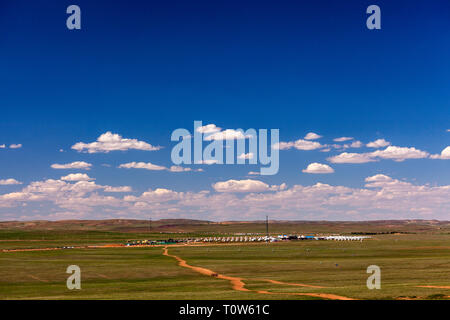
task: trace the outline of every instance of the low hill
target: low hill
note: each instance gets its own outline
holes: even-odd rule
[[[42,230],[49,231],[53,230],[58,231],[107,231],[129,233],[159,232],[166,233],[190,233],[194,232],[209,233],[265,233],[266,229],[265,221],[232,221],[216,222],[200,220],[180,219],[165,219],[152,221],[146,220],[122,219],[111,219],[107,220],[88,220],[36,221],[12,221],[0,222],[0,230],[33,231],[38,231]],[[395,220],[361,221],[289,221],[269,220],[269,232],[290,233],[328,233],[332,232],[360,234],[368,233],[450,233],[450,221],[426,220]]]

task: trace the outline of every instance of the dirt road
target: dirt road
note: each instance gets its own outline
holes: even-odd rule
[[[169,254],[167,247],[163,247],[163,255],[174,258],[178,261],[178,265],[182,267],[188,268],[192,270],[201,274],[209,276],[213,276],[219,279],[222,279],[230,281],[233,290],[249,292],[253,292],[261,294],[280,295],[290,295],[309,296],[335,300],[354,300],[354,299],[347,297],[337,295],[333,294],[321,293],[283,293],[271,292],[263,290],[252,290],[245,288],[245,283],[243,278],[233,277],[228,276],[221,274],[215,273],[214,271],[201,267],[194,266],[190,265],[184,260],[178,256]],[[301,284],[287,283],[269,279],[261,279],[264,281],[270,282],[276,284],[283,284],[308,287],[323,288],[318,286],[313,286]]]

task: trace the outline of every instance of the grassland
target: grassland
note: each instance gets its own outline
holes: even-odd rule
[[[146,247],[92,248],[38,251],[0,252],[0,299],[320,299],[313,296],[298,296],[291,293],[326,293],[358,299],[448,299],[450,292],[450,230],[448,223],[386,223],[377,225],[363,223],[350,225],[327,223],[305,224],[299,223],[271,225],[271,229],[279,228],[278,232],[290,232],[329,233],[374,232],[373,239],[361,242],[299,241],[272,243],[220,245],[168,246],[169,253],[185,260],[191,265],[209,269],[219,274],[243,279],[247,292],[233,290],[229,281],[204,275],[180,266],[174,258],[162,255],[164,247]],[[76,227],[70,224],[54,227],[11,225],[7,228],[0,226],[0,249],[40,248],[67,245],[97,245],[115,243],[122,243],[128,239],[156,239],[221,234],[246,231],[251,232],[264,231],[263,224],[230,223],[222,225],[196,223],[185,223],[185,234],[180,225],[168,228],[167,224],[154,222],[151,232],[146,232],[135,226],[103,227]],[[66,267],[73,264],[80,266],[82,274],[82,290],[68,290],[66,286]],[[366,268],[370,265],[378,265],[381,269],[381,290],[368,290],[366,286],[367,275]],[[322,287],[305,287],[288,284],[303,284]],[[418,286],[439,286],[448,288],[426,288]],[[266,280],[274,280],[285,284],[271,283]],[[383,234],[395,231],[406,233]]]

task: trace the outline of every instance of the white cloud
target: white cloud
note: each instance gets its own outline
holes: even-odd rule
[[[385,147],[390,145],[391,143],[389,142],[384,139],[377,139],[377,140],[370,142],[366,145],[367,147],[376,148],[380,148]]]
[[[195,162],[195,164],[203,164],[210,165],[219,163],[219,161],[218,160],[210,159],[205,159],[207,160],[203,160]]]
[[[390,146],[383,150],[378,150],[371,153],[370,154],[371,157],[377,157],[385,159],[391,159],[397,161],[402,161],[406,159],[416,159],[427,158],[429,154],[427,152],[419,150],[413,147],[404,147]]]
[[[73,162],[65,164],[56,164],[56,163],[51,165],[51,168],[56,169],[83,169],[88,170],[91,168],[92,164],[82,161],[76,161],[74,162]]]
[[[12,144],[8,147],[12,149],[17,149],[22,147],[22,144]]]
[[[281,220],[360,220],[419,219],[436,219],[447,220],[450,209],[450,185],[432,186],[428,184],[418,185],[395,179],[386,175],[379,174],[365,178],[366,186],[359,188],[351,188],[343,186],[336,186],[320,183],[308,186],[297,185],[287,188],[285,184],[278,186],[270,186],[262,182],[254,184],[244,182],[230,183],[220,186],[224,192],[210,192],[206,190],[195,192],[179,192],[163,188],[151,189],[137,196],[131,195],[120,196],[102,195],[98,191],[109,190],[108,186],[97,185],[92,181],[81,181],[70,183],[60,180],[49,180],[33,182],[20,191],[0,195],[0,207],[14,208],[19,213],[0,213],[0,219],[5,220],[21,219],[26,220],[35,217],[42,219],[63,219],[67,217],[79,217],[92,219],[117,218],[146,218],[151,211],[153,218],[189,218],[213,220],[255,220],[266,214]],[[51,206],[39,205],[33,212],[25,207],[28,203],[46,203],[50,202]]]
[[[119,165],[118,168],[124,168],[128,169],[132,168],[137,169],[144,169],[154,171],[161,171],[166,170],[172,172],[184,172],[195,171],[200,172],[204,170],[202,169],[194,169],[186,167],[176,166],[172,166],[168,168],[164,166],[156,165],[149,162],[148,163],[142,162],[129,162],[131,163],[127,163]]]
[[[300,139],[296,141],[295,140],[293,147],[298,150],[313,150],[318,149],[324,147],[318,142],[307,141],[305,140]]]
[[[292,142],[280,142],[273,145],[272,146],[273,149],[286,150],[287,150],[293,147],[294,143]]]
[[[211,194],[206,191],[184,193],[161,188],[158,192],[151,190],[139,196],[127,196],[126,201],[133,205],[132,210],[147,212],[151,209],[156,215],[158,211],[161,217],[169,217],[179,213],[183,218],[190,215],[201,218],[206,216],[213,220],[228,220],[235,219],[239,220],[254,219],[264,214],[269,214],[280,219],[292,219],[325,220],[334,219],[347,220],[403,219],[412,218],[430,218],[430,211],[436,217],[445,218],[450,208],[450,186],[432,187],[425,185],[414,186],[410,183],[400,181],[384,175],[378,175],[366,178],[366,186],[362,188],[351,188],[320,183],[310,186],[295,185],[288,189],[285,185],[272,187],[260,181],[256,184],[243,180],[225,181],[218,185],[219,193]],[[235,193],[244,193],[243,197]]]
[[[222,130],[222,128],[218,127],[214,124],[208,124],[208,125],[197,127],[196,130],[198,132],[204,134],[204,141],[221,140],[235,140],[253,138],[253,136],[248,134],[245,136],[244,131],[240,130],[228,129]]]
[[[237,157],[240,159],[253,159],[254,155],[251,151],[250,153],[243,153]]]
[[[247,175],[260,175],[260,172],[253,171],[251,171],[247,173],[249,174]]]
[[[174,165],[167,169],[171,172],[188,172],[192,171],[203,172],[204,170],[200,168],[198,169],[191,169],[193,168],[178,166]]]
[[[293,148],[297,149],[298,150],[314,150],[319,149],[324,147],[326,146],[322,145],[318,142],[310,141],[302,139],[300,139],[294,142],[280,142],[271,146],[275,149],[283,150],[287,150]]]
[[[344,152],[338,155],[326,159],[332,163],[364,163],[376,161],[376,160],[372,158],[369,154],[365,153],[359,154],[361,153],[350,153]]]
[[[207,125],[198,127],[196,130],[197,132],[207,134],[221,131],[221,128],[216,126],[215,124],[209,124]]]
[[[118,193],[127,192],[131,192],[132,190],[133,189],[129,186],[120,186],[116,187],[110,186],[105,186],[104,189],[105,192]]]
[[[253,137],[250,135],[244,135],[243,131],[231,129],[227,129],[219,132],[215,132],[211,134],[204,137],[205,142],[206,141],[217,140],[233,140],[235,139],[237,140],[251,138]]]
[[[350,146],[352,148],[359,148],[363,146],[363,143],[360,141],[355,141],[351,143]]]
[[[430,158],[435,159],[450,159],[450,146],[448,146],[442,150],[441,154],[435,155],[431,155]]]
[[[233,193],[240,192],[261,192],[278,190],[281,188],[285,188],[286,185],[284,184],[277,186],[276,185],[270,186],[262,181],[249,179],[243,180],[235,180],[231,179],[227,181],[219,182],[213,184],[214,191],[226,193],[229,192]]]
[[[320,138],[323,137],[313,132],[309,132],[304,138],[306,140],[315,140]]]
[[[61,177],[60,179],[63,181],[85,181],[96,180],[83,173],[76,173],[74,174],[70,174],[66,176]]]
[[[22,184],[22,182],[20,182],[15,179],[11,178],[7,179],[0,179],[0,185],[13,185]]]
[[[129,163],[121,164],[117,167],[120,168],[124,168],[131,169],[129,168],[142,169],[151,170],[156,171],[167,170],[167,168],[163,166],[153,164],[149,162],[148,163],[142,162],[131,162]]]
[[[124,197],[124,200],[128,202],[135,202],[138,206],[145,207],[144,204],[149,203],[155,202],[157,203],[181,200],[184,194],[185,193],[173,191],[165,188],[157,188],[154,190],[150,189],[142,194],[140,197],[128,196]]]
[[[355,139],[352,137],[341,137],[333,139],[333,141],[338,142],[343,142]]]
[[[404,147],[390,146],[383,150],[377,150],[373,152],[367,153],[349,153],[345,152],[333,157],[328,158],[327,160],[333,163],[364,163],[376,161],[380,159],[389,159],[400,162],[406,159],[417,159],[426,158],[429,156],[428,152],[422,151],[417,149],[413,147]]]
[[[98,137],[96,142],[88,143],[79,142],[72,146],[72,149],[76,150],[79,152],[98,153],[100,152],[107,153],[111,151],[118,151],[116,150],[124,151],[132,149],[141,150],[152,151],[161,149],[161,147],[152,145],[143,141],[139,141],[136,139],[132,139],[124,138],[118,134],[114,134],[108,131]]]
[[[126,206],[122,200],[111,196],[98,195],[97,191],[103,190],[106,192],[127,192],[132,188],[128,187],[114,187],[98,185],[93,181],[71,181],[77,179],[72,175],[67,181],[50,179],[43,181],[36,181],[23,188],[20,192],[16,192],[0,195],[0,207],[23,207],[32,202],[38,202],[43,201],[52,203],[57,208],[50,208],[46,206],[38,206],[42,208],[42,213],[37,214],[25,210],[21,219],[25,219],[42,215],[41,219],[56,219],[55,212],[66,210],[70,211],[72,216],[84,216],[91,212],[90,218],[105,218],[105,215],[97,216],[97,212],[103,212],[103,214],[109,210],[121,210]],[[92,207],[97,207],[97,210],[93,211]],[[84,176],[80,179],[87,179]]]
[[[1,146],[0,144],[0,149],[3,149],[7,147],[5,146],[7,145],[3,144]]]
[[[340,144],[334,144],[330,146],[334,148],[337,149],[342,149],[355,148],[359,148],[363,146],[363,144],[362,142],[357,140],[358,141],[353,141],[352,143]]]
[[[383,174],[378,174],[373,176],[365,178],[366,183],[367,182],[382,182],[391,181],[392,179],[392,178]]]
[[[332,173],[335,171],[329,165],[317,163],[312,163],[308,165],[307,168],[302,170],[302,172],[306,173],[317,174],[325,174]]]

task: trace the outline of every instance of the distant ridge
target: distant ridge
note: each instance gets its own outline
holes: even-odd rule
[[[134,219],[108,219],[104,220],[70,220],[48,221],[43,220],[25,221],[8,221],[0,222],[0,231],[37,231],[41,230],[48,231],[54,230],[63,231],[93,231],[139,233],[159,232],[168,233],[190,233],[199,232],[204,233],[259,232],[263,233],[265,229],[265,221],[224,221],[218,222],[203,220],[181,219],[140,220]],[[269,226],[270,232],[301,232],[305,233],[312,232],[384,232],[388,233],[395,232],[412,232],[416,233],[433,232],[450,232],[450,221],[408,219],[406,220],[386,220],[364,221],[312,221],[298,220],[294,221],[284,220],[269,220]]]

